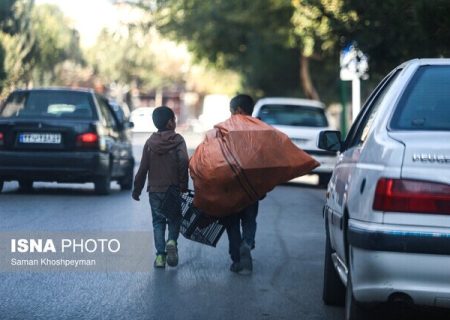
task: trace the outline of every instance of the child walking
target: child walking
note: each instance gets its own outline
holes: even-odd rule
[[[166,106],[162,106],[155,109],[152,116],[153,121],[158,131],[152,134],[144,145],[142,157],[138,171],[135,177],[132,198],[138,202],[147,177],[148,177],[147,189],[149,196],[154,234],[154,240],[156,251],[156,258],[154,263],[154,267],[159,268],[165,268],[166,262],[170,266],[177,266],[178,262],[178,257],[177,240],[179,235],[180,225],[180,220],[174,221],[168,220],[160,208],[165,194],[170,185],[180,187],[180,191],[186,191],[188,186],[188,165],[189,159],[184,138],[179,134],[175,133],[176,124],[174,112]],[[165,238],[166,230],[166,224],[168,227],[168,236],[167,243]]]

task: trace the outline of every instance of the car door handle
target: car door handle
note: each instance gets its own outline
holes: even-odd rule
[[[364,178],[361,183],[360,190],[360,194],[363,194],[365,188],[366,182],[366,178]]]

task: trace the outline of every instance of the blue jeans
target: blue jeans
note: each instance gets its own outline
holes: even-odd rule
[[[240,246],[243,240],[252,249],[255,245],[255,238],[256,230],[257,226],[256,219],[258,212],[259,203],[258,201],[253,204],[249,206],[237,213],[223,218],[221,219],[221,223],[225,226],[227,233],[229,241],[229,253],[233,262],[240,262]],[[242,235],[241,232],[241,225],[242,227]]]
[[[178,238],[180,229],[180,221],[171,221],[166,218],[162,212],[160,208],[165,196],[165,193],[157,192],[149,192],[149,198],[152,214],[153,231],[154,235],[154,241],[157,255],[166,255],[165,247],[166,243],[165,235],[166,229],[166,225],[168,225],[168,240],[174,240],[176,243]]]

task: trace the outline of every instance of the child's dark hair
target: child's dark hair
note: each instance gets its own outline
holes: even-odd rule
[[[152,116],[153,122],[156,127],[158,130],[162,130],[166,129],[168,121],[175,118],[175,114],[174,114],[173,110],[166,106],[161,106],[154,109]]]
[[[252,98],[248,95],[244,94],[239,94],[232,98],[230,102],[230,109],[234,112],[240,107],[242,111],[246,113],[247,115],[251,115],[253,111],[254,107],[254,102]]]

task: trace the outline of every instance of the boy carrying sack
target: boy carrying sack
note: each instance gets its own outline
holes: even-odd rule
[[[188,165],[189,159],[184,138],[179,134],[174,132],[176,125],[174,112],[166,106],[162,106],[155,109],[152,116],[153,121],[158,131],[152,134],[144,145],[142,157],[138,171],[135,177],[132,198],[138,202],[147,177],[148,177],[147,190],[149,193],[149,197],[152,214],[152,219],[154,234],[154,240],[156,251],[156,258],[154,264],[155,268],[165,268],[166,262],[170,266],[177,266],[178,262],[178,256],[177,241],[179,234],[181,220],[177,219],[171,220],[167,219],[165,213],[161,211],[161,205],[165,197],[165,193],[170,186],[175,186],[179,187],[181,192],[186,191],[188,186]],[[166,229],[166,225],[168,225],[168,238],[167,243],[165,237]]]

